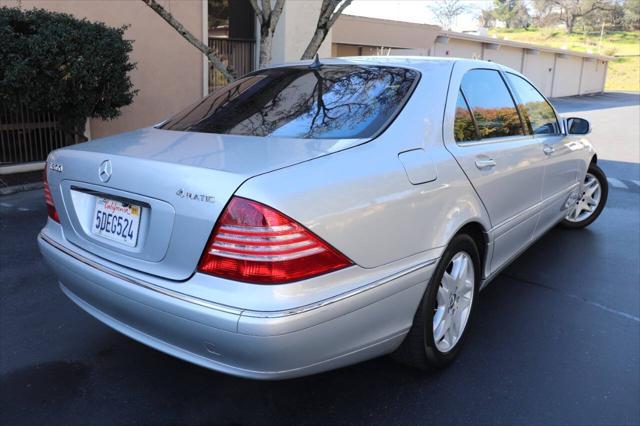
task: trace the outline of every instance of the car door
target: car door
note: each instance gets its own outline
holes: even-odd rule
[[[536,234],[543,232],[564,216],[564,205],[570,192],[576,187],[578,165],[576,152],[577,145],[563,134],[562,130],[553,107],[535,87],[523,77],[511,72],[505,74],[518,103],[518,107],[521,112],[527,126],[535,139],[542,143],[545,156],[545,170],[542,188],[542,213],[537,227]]]
[[[495,68],[472,68],[465,62],[456,64],[451,78],[445,125],[450,130],[445,132],[445,145],[464,171],[486,208],[492,224],[490,232],[493,243],[493,253],[490,267],[492,271],[506,263],[530,242],[537,223],[543,183],[545,158],[542,142],[531,135],[517,109],[515,102],[500,70]]]

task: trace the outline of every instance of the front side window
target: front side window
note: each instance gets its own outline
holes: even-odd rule
[[[559,134],[560,131],[557,119],[553,109],[542,95],[528,82],[519,76],[507,72],[507,78],[517,93],[521,102],[519,108],[530,127],[532,134]]]
[[[317,69],[306,66],[273,68],[255,72],[214,92],[195,105],[168,120],[160,128],[170,130],[257,136],[271,136],[297,138],[369,138],[381,131],[398,113],[410,95],[419,76],[418,71],[397,67],[346,65],[323,65]]]
[[[454,126],[454,136],[456,142],[465,142],[477,140],[477,135],[474,121],[468,106],[461,91],[459,91],[456,107]]]
[[[468,72],[464,75],[461,87],[476,122],[479,135],[482,139],[520,135],[524,134],[522,123],[514,102],[499,72],[495,70],[483,69],[476,69]]]

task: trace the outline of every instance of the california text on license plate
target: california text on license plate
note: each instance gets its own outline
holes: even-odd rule
[[[106,198],[97,197],[96,200],[92,230],[93,234],[121,243],[131,247],[135,247],[137,243],[142,207]]]

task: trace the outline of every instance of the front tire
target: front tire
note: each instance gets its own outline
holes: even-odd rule
[[[444,253],[429,283],[422,300],[415,315],[412,327],[401,345],[393,355],[395,359],[405,364],[424,370],[444,367],[453,361],[459,353],[466,336],[477,301],[480,276],[480,259],[475,242],[470,236],[463,234],[454,237]]]
[[[591,163],[585,177],[580,198],[561,223],[562,227],[573,229],[583,228],[589,225],[598,218],[605,206],[608,195],[608,184],[605,173],[595,163]]]

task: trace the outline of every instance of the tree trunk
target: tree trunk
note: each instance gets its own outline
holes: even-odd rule
[[[87,120],[85,118],[81,120],[65,121],[59,121],[59,127],[63,134],[64,134],[73,141],[74,144],[80,143],[88,141],[88,139],[85,135],[86,125]]]
[[[316,30],[311,39],[301,58],[302,60],[309,59],[313,59],[323,42],[326,36],[328,30],[324,31],[320,31]]]
[[[272,48],[273,34],[270,34],[267,28],[262,28],[261,31],[260,45],[259,58],[259,68],[262,68],[269,64],[271,60],[271,52]]]
[[[272,42],[275,31],[284,6],[285,0],[276,0],[275,6],[271,8],[271,0],[262,0],[262,6],[259,6],[257,0],[249,0],[260,25],[260,33],[261,37],[260,41],[259,64],[259,68],[262,68],[270,63],[271,59],[271,54]]]
[[[344,10],[351,2],[353,0],[322,0],[319,16],[315,31],[301,58],[302,59],[312,59],[316,54],[326,37],[329,31],[335,22]]]
[[[205,55],[211,64],[230,82],[235,80],[235,74],[230,65],[225,65],[218,52],[210,48],[202,42],[190,32],[155,0],[141,0],[177,31],[185,40],[198,49],[201,53]]]
[[[75,142],[78,143],[86,142],[89,140],[88,139],[85,134],[86,126],[86,121],[82,121],[84,122],[82,124],[78,124],[73,131],[73,133],[75,137]]]
[[[566,25],[566,29],[568,34],[572,34],[574,29],[575,19],[574,15],[569,17],[568,16],[565,23]]]

